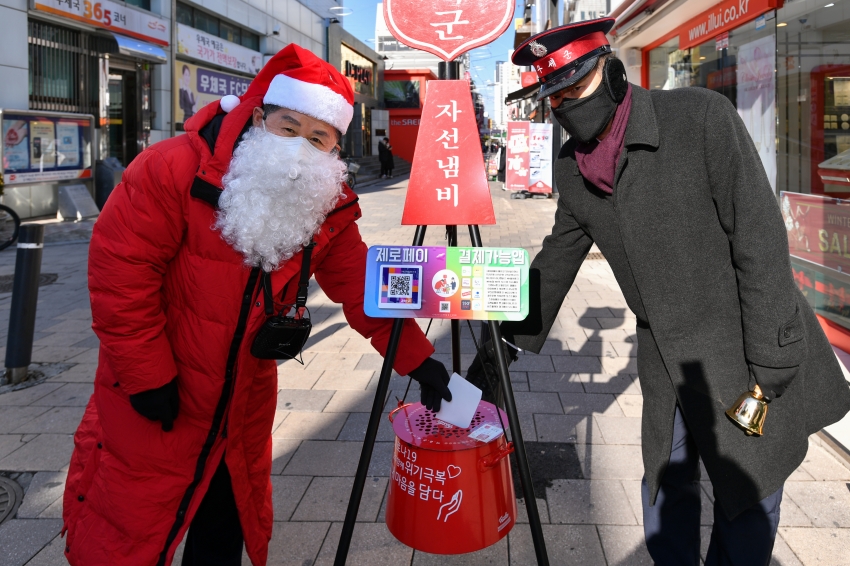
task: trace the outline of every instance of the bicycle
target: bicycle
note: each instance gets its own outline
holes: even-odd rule
[[[356,175],[360,168],[360,164],[352,161],[351,158],[346,157],[343,160],[346,165],[347,172],[348,172],[346,181],[349,187],[353,190],[357,182]]]
[[[21,222],[19,216],[10,208],[4,205],[0,205],[0,251],[4,250],[16,242],[18,237],[20,224]]]

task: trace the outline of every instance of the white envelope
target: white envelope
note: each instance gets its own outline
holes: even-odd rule
[[[441,410],[435,414],[438,419],[461,428],[467,428],[471,423],[482,397],[482,391],[456,373],[452,373],[448,387],[452,394],[452,401],[441,400]]]

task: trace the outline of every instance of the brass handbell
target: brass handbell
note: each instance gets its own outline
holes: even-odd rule
[[[746,392],[739,397],[732,407],[726,411],[726,415],[738,426],[744,430],[747,435],[754,435],[761,436],[763,433],[763,426],[768,410],[768,406],[760,388],[757,384],[751,392]]]

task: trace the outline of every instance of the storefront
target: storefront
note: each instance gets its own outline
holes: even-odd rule
[[[850,278],[847,274],[847,234],[849,202],[850,196],[850,0],[724,0],[707,9],[704,1],[693,0],[677,4],[646,0],[627,0],[612,14],[617,17],[612,42],[627,65],[630,80],[654,91],[696,86],[716,91],[727,97],[735,106],[753,140],[771,184],[777,194],[788,233],[795,279],[817,314],[833,346],[850,353]],[[850,354],[839,353],[846,365],[850,368]],[[845,426],[850,447],[850,421]],[[656,5],[652,12],[645,10],[649,2]]]
[[[425,96],[427,82],[438,77],[429,69],[417,70],[393,70],[385,71],[384,82],[384,104],[389,114],[389,136],[393,149],[394,155],[412,163]]]
[[[355,95],[354,115],[348,130],[343,133],[342,148],[349,156],[360,157],[377,154],[377,143],[386,135],[386,113],[383,109],[384,87],[384,60],[380,55],[346,31],[338,24],[334,23],[327,27],[328,62],[335,67],[349,80]]]
[[[95,130],[90,145],[97,175],[98,164],[108,157],[115,157],[125,166],[150,143],[152,109],[151,104],[151,66],[169,62],[165,49],[170,40],[170,21],[149,11],[109,0],[95,3],[61,0],[34,0],[27,24],[28,72],[28,107],[19,110],[94,116]],[[5,200],[16,201],[19,213],[23,218],[51,214],[57,211],[57,192],[63,176],[14,175],[19,182],[5,188]],[[45,155],[60,159],[58,140],[55,147],[41,148]],[[49,178],[54,182],[39,182]]]
[[[227,95],[243,96],[251,81],[263,66],[263,54],[237,43],[225,40],[220,37],[189,26],[178,21],[177,26],[177,56],[174,67],[173,98],[173,114],[176,132],[181,132],[185,122],[207,104],[216,101]]]

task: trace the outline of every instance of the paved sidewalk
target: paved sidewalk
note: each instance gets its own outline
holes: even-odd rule
[[[551,565],[651,565],[642,540],[639,481],[642,475],[640,448],[641,389],[637,376],[634,322],[605,260],[587,260],[540,355],[523,355],[511,368],[522,427],[537,474],[535,481]],[[309,298],[315,324],[303,367],[291,362],[279,366],[278,416],[275,422],[273,475],[275,523],[269,565],[332,564],[382,358],[346,324],[341,309],[314,287]],[[61,530],[62,493],[74,432],[91,393],[99,343],[93,332],[86,288],[86,241],[46,246],[42,272],[58,274],[57,281],[40,289],[34,358],[48,377],[41,385],[0,395],[0,474],[15,478],[27,492],[16,517],[0,526],[0,561],[4,566],[64,564]],[[787,483],[773,565],[847,565],[850,541],[850,469],[814,436],[805,462]],[[451,558],[415,552],[394,540],[383,523],[393,436],[386,422],[380,430],[348,563],[352,565],[535,565],[528,525],[517,523],[509,537],[481,552]],[[510,200],[502,190],[492,190],[499,226],[481,228],[485,245],[523,247],[535,254],[551,226],[556,203],[552,200]],[[399,226],[406,182],[402,178],[360,190],[364,216],[358,224],[368,244],[412,242],[413,228]],[[440,358],[450,362],[449,324],[435,322],[430,332]],[[710,484],[703,481],[703,546],[712,522]],[[5,346],[10,294],[0,294],[0,346]],[[14,273],[14,253],[0,253],[0,276]],[[466,329],[462,340],[464,368],[473,360],[473,346]],[[444,245],[444,231],[435,227],[429,228],[425,245]],[[403,393],[407,378],[393,377],[391,403]],[[462,229],[461,246],[470,241]]]

